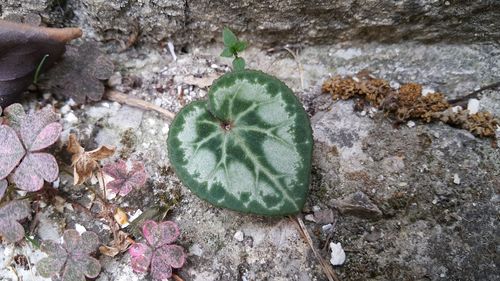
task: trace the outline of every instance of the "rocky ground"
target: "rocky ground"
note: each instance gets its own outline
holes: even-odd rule
[[[328,242],[340,242],[348,257],[344,265],[334,267],[341,280],[495,280],[499,278],[497,251],[500,173],[500,151],[492,147],[491,140],[476,138],[466,131],[439,124],[408,124],[397,127],[381,113],[369,108],[362,112],[354,112],[353,101],[334,101],[320,90],[322,82],[332,74],[353,74],[362,69],[369,69],[374,75],[389,80],[394,85],[412,81],[445,93],[451,98],[465,94],[480,86],[496,81],[500,67],[500,50],[491,45],[431,45],[409,44],[382,45],[373,43],[361,45],[333,45],[298,49],[296,59],[286,50],[277,49],[273,52],[252,48],[244,55],[250,68],[260,69],[279,77],[293,89],[311,116],[315,142],[312,181],[309,198],[302,214],[316,247],[329,260]],[[188,263],[177,273],[185,280],[327,280],[314,256],[290,218],[268,218],[243,215],[214,207],[200,200],[181,184],[170,168],[166,146],[169,120],[159,114],[107,101],[78,106],[45,93],[38,101],[25,101],[26,108],[52,103],[62,116],[64,130],[59,153],[61,165],[68,166],[70,160],[62,148],[70,131],[77,133],[89,149],[101,144],[117,145],[118,149],[116,156],[144,161],[149,177],[146,187],[117,202],[132,212],[168,202],[174,204],[166,219],[178,222],[182,232],[179,243],[189,251]],[[109,55],[116,64],[116,72],[108,83],[112,87],[175,112],[191,101],[204,98],[211,80],[228,70],[229,61],[218,57],[221,45],[194,46],[189,53],[178,53],[175,61],[166,49],[140,47]],[[98,233],[102,241],[109,242],[111,235],[104,222],[70,208],[61,213],[54,205],[42,207],[40,225],[34,235],[36,239],[51,239],[77,224]],[[1,245],[2,280],[43,280],[35,274],[36,268],[19,266],[12,258],[17,254],[27,255],[33,265],[45,254],[22,244],[17,247]],[[102,256],[103,271],[97,280],[149,280],[147,276],[133,273],[129,265],[129,254],[111,258]],[[67,196],[85,205],[89,202],[88,193],[72,185],[72,176],[63,170],[58,189]],[[486,91],[481,99],[481,108],[500,115],[499,91]],[[179,195],[180,201],[171,200]]]
[[[259,69],[281,78],[297,95],[310,115],[314,133],[313,177],[306,206],[301,215],[317,249],[326,260],[330,259],[329,242],[340,242],[347,255],[345,263],[334,268],[341,280],[500,280],[498,235],[500,171],[500,150],[493,147],[491,140],[476,138],[468,132],[439,123],[428,124],[413,122],[397,126],[382,113],[368,107],[360,112],[354,111],[354,101],[333,101],[330,95],[321,93],[321,84],[332,75],[350,75],[367,68],[375,76],[388,80],[394,88],[406,82],[419,82],[428,90],[443,92],[450,98],[462,96],[480,87],[500,80],[500,47],[489,43],[487,33],[473,31],[483,43],[451,44],[453,36],[445,43],[349,43],[307,46],[297,43],[289,52],[267,35],[264,41],[272,49],[252,47],[243,54],[249,68]],[[177,222],[182,232],[179,243],[189,252],[187,263],[177,274],[186,281],[249,280],[327,280],[311,250],[290,218],[269,218],[244,215],[214,207],[200,200],[181,184],[170,167],[166,145],[170,119],[153,111],[139,109],[106,100],[79,106],[68,100],[58,99],[47,90],[23,102],[26,110],[51,105],[60,113],[64,131],[55,153],[61,167],[60,179],[55,186],[68,201],[41,205],[38,226],[31,234],[35,240],[58,239],[65,228],[83,228],[97,232],[102,242],[108,243],[112,237],[106,222],[71,207],[69,200],[90,206],[89,191],[73,185],[69,155],[65,150],[69,132],[77,133],[84,147],[91,149],[103,144],[116,145],[118,150],[114,157],[144,161],[149,178],[145,187],[122,199],[112,199],[131,214],[164,204],[173,206],[165,218]],[[147,101],[176,113],[188,102],[205,98],[211,81],[229,70],[230,60],[218,57],[223,47],[207,38],[214,35],[184,36],[176,44],[176,60],[164,44],[149,38],[122,52],[118,51],[129,36],[133,26],[126,22],[128,12],[144,7],[137,3],[120,8],[116,1],[108,1],[108,10],[91,10],[101,2],[88,0],[73,7],[75,1],[68,1],[73,16],[45,1],[30,5],[21,5],[23,9],[34,10],[60,24],[74,16],[84,28],[84,40],[97,39],[116,67],[107,87]],[[0,280],[45,280],[36,274],[35,263],[46,255],[24,242],[16,246],[0,244]],[[151,280],[149,276],[132,272],[127,253],[113,258],[100,256],[103,269],[97,281]],[[151,21],[157,11],[171,12],[168,24],[151,31],[155,37],[166,28],[178,33],[185,30],[186,10],[179,11],[166,5],[142,20]],[[107,31],[99,30],[99,13],[106,15],[112,12],[119,13],[118,26],[128,30],[110,32],[116,39],[104,40]],[[500,91],[488,90],[480,95],[480,108],[500,116]],[[281,24],[269,25],[248,38],[253,40],[261,34],[283,34],[287,26]],[[466,22],[484,31],[496,10],[491,8],[488,14]],[[442,33],[429,33],[421,28],[429,17],[421,21],[418,30],[422,41],[439,38]],[[311,37],[312,42],[323,41],[333,28]],[[17,2],[8,0],[3,12],[18,9]],[[363,35],[363,28],[346,29],[345,33]],[[19,263],[15,257],[21,255],[28,257],[28,263]],[[244,28],[238,25],[240,29],[250,32],[257,20]],[[441,15],[430,7],[424,14]],[[464,41],[473,42],[474,35],[469,34]],[[491,37],[497,38],[498,32],[492,28]],[[402,30],[400,34],[411,34],[411,30]],[[371,23],[366,18],[360,25]],[[250,46],[262,46],[251,41]],[[449,33],[459,34],[454,28]],[[446,10],[446,4],[437,6]]]

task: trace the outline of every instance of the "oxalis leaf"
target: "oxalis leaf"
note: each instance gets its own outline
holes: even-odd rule
[[[190,104],[181,110],[171,124],[168,140],[168,148],[170,161],[182,182],[201,198],[215,205],[242,212],[263,215],[285,215],[299,212],[304,205],[309,185],[312,149],[313,142],[310,122],[304,109],[291,90],[282,82],[271,76],[255,70],[243,70],[226,74],[214,82],[209,92],[209,101],[198,101]]]

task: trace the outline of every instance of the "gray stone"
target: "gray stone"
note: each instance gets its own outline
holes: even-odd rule
[[[315,211],[314,214],[314,218],[317,224],[328,224],[333,223],[335,218],[334,215],[333,211],[330,209],[326,209],[324,210]]]
[[[153,0],[145,1],[101,0],[63,1],[59,3],[47,0],[29,0],[25,1],[7,0],[0,4],[0,16],[16,13],[32,12],[41,14],[44,21],[58,24],[70,22],[82,25],[88,24],[99,38],[114,38],[126,42],[130,35],[140,33],[142,41],[157,42],[172,39],[181,44],[204,43],[220,39],[220,32],[223,26],[229,26],[250,40],[266,45],[293,43],[328,43],[351,40],[390,42],[404,40],[416,40],[426,42],[446,41],[454,43],[459,42],[498,41],[500,37],[500,27],[496,22],[500,15],[500,2],[491,0],[473,1],[453,1],[447,4],[443,1],[407,0],[400,1],[354,0],[345,1],[313,0],[298,0],[284,1],[270,0],[256,1],[246,0],[240,1],[222,0],[218,1],[202,0]]]
[[[354,193],[347,196],[347,197],[340,200],[333,200],[331,205],[345,215],[351,215],[356,216],[361,218],[365,218],[369,219],[378,218],[382,216],[381,210],[371,201],[367,195],[360,191]]]

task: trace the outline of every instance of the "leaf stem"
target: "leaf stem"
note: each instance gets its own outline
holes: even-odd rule
[[[40,63],[39,63],[35,72],[33,83],[36,84],[38,81],[38,77],[39,79],[40,72],[46,60],[49,56],[49,54],[45,54]]]

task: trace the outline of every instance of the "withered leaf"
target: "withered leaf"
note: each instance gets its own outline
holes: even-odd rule
[[[71,98],[78,103],[84,103],[88,100],[95,101],[101,100],[105,90],[103,80],[109,79],[113,72],[114,68],[113,64],[99,49],[95,42],[86,42],[79,46],[68,46],[62,60],[55,65],[48,75],[51,79],[46,82],[51,91],[57,95],[64,97]]]
[[[87,179],[91,178],[94,172],[99,166],[98,161],[105,159],[113,155],[115,151],[115,147],[106,145],[101,146],[94,150],[89,151],[85,151],[78,141],[74,134],[70,134],[67,149],[72,154],[72,165],[74,168],[74,185],[79,185],[86,181]]]
[[[41,63],[44,57],[48,55],[40,69],[43,71],[48,68],[64,53],[66,42],[81,36],[81,30],[77,28],[65,28],[61,29],[53,28],[38,27],[27,24],[16,23],[0,20],[0,106],[6,106],[12,103],[19,98],[23,91],[33,82],[36,70]]]
[[[104,245],[99,247],[99,250],[101,254],[112,257],[116,256],[117,254],[125,252],[130,246],[133,242],[133,241],[126,232],[120,231],[119,230],[117,237],[115,237],[115,239],[111,241],[110,246],[106,246]]]

